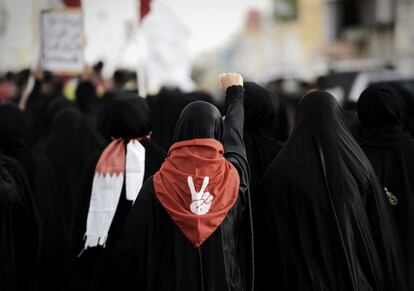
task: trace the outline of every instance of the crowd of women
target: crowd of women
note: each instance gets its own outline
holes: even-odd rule
[[[244,80],[237,73],[219,75],[219,83],[225,96],[223,104],[214,104],[216,99],[205,93],[183,93],[177,90],[163,90],[157,95],[145,98],[120,90],[112,90],[97,98],[97,84],[90,80],[81,81],[76,90],[76,103],[62,97],[62,87],[46,78],[38,78],[23,111],[12,101],[0,105],[0,291],[61,290],[278,290],[395,291],[414,290],[414,115],[414,97],[405,88],[382,84],[368,87],[360,96],[356,112],[344,111],[332,94],[313,88],[294,105],[293,126],[288,128],[287,112],[292,113],[292,104],[287,108],[286,101],[273,90]]]

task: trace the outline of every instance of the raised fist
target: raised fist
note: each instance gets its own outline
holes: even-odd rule
[[[234,85],[238,85],[243,86],[243,79],[241,75],[237,73],[225,73],[219,75],[219,83],[221,88],[225,93],[227,89],[227,88]]]
[[[191,212],[197,215],[202,215],[208,213],[209,209],[210,209],[213,198],[213,196],[208,192],[204,192],[209,182],[209,177],[205,177],[203,181],[203,183],[200,189],[200,191],[196,192],[193,180],[191,176],[188,176],[187,181],[188,179],[188,185],[190,190],[192,201],[190,208]]]

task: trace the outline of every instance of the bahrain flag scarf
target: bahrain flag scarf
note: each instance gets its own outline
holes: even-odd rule
[[[93,182],[85,236],[85,245],[84,249],[100,245],[104,247],[108,236],[108,232],[116,211],[125,179],[126,199],[134,202],[143,184],[145,165],[145,149],[139,141],[141,139],[132,139],[127,143],[125,152],[125,143],[124,139],[120,138],[112,141],[105,149],[101,155],[96,166]]]

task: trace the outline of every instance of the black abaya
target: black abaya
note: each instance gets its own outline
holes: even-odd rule
[[[254,196],[253,210],[255,234],[256,280],[256,290],[393,290],[405,290],[399,253],[400,249],[392,223],[386,198],[378,183],[368,160],[351,135],[346,127],[341,109],[331,94],[317,91],[305,96],[301,101],[298,108],[295,127],[291,136],[265,175]]]
[[[173,140],[177,142],[199,138],[213,138],[222,142],[224,146],[224,157],[234,165],[240,175],[240,186],[236,202],[230,209],[220,226],[197,248],[190,242],[177,226],[156,197],[152,177],[146,181],[128,217],[123,234],[118,245],[118,267],[119,289],[130,290],[253,290],[253,244],[249,192],[248,194],[249,170],[242,138],[244,117],[243,106],[243,87],[234,86],[227,89],[227,107],[224,125],[219,112],[213,105],[203,102],[194,102],[187,106],[183,111],[176,125]],[[190,156],[188,162],[192,163]]]
[[[47,138],[38,144],[37,151],[45,155],[50,162],[56,179],[57,200],[60,204],[60,209],[62,210],[64,230],[67,238],[70,244],[70,251],[73,252],[72,244],[73,240],[73,223],[81,204],[81,185],[80,181],[82,172],[85,168],[89,159],[103,148],[104,142],[94,129],[89,126],[79,111],[74,108],[63,108],[53,117],[51,129]],[[76,253],[72,253],[73,257]]]
[[[30,187],[24,172],[20,165],[15,161],[0,154],[0,289],[3,291],[32,291],[37,290],[37,273],[39,257],[40,239],[38,216],[31,195]]]
[[[64,290],[67,282],[67,264],[69,260],[68,243],[68,238],[65,237],[63,219],[55,187],[54,173],[50,164],[46,157],[40,153],[34,154],[29,148],[26,141],[27,127],[24,113],[16,106],[9,104],[0,106],[0,136],[2,136],[0,143],[0,151],[19,162],[23,169],[28,179],[33,195],[33,199],[39,214],[42,233],[42,239],[39,270],[39,290],[46,290],[50,289],[57,290]]]
[[[84,246],[84,235],[86,231],[86,225],[88,212],[90,205],[92,186],[96,166],[101,153],[99,153],[90,160],[83,176],[82,197],[82,204],[76,218],[75,227],[75,250],[81,254],[77,260],[77,290],[117,290],[117,283],[113,278],[114,266],[113,262],[115,247],[122,232],[126,218],[129,213],[133,202],[126,199],[125,184],[125,180],[123,185],[121,194],[115,214],[108,233],[108,239],[104,248],[99,246],[82,250]],[[115,138],[123,138],[125,141],[125,145],[130,138],[147,137],[150,133],[151,127],[149,121],[149,111],[144,99],[133,94],[124,94],[117,98],[108,101],[103,110],[103,120],[101,126],[106,139]],[[139,141],[145,149],[145,160],[144,181],[155,173],[160,167],[165,157],[165,152],[148,138],[145,138]]]
[[[403,123],[405,119],[404,103],[398,93],[391,88],[385,85],[381,85],[371,87],[364,91],[361,96],[358,103],[358,109],[360,118],[365,126],[365,137],[361,144],[363,149],[371,162],[382,185],[386,189],[397,222],[397,226],[403,245],[403,253],[406,263],[406,276],[409,280],[409,290],[413,290],[414,286],[414,188],[414,140],[406,129]],[[384,118],[387,122],[383,122]]]

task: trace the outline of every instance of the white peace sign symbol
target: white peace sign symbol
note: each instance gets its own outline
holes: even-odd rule
[[[191,195],[192,201],[191,206],[190,204],[190,209],[194,214],[198,215],[202,215],[208,213],[209,209],[210,209],[213,198],[213,196],[208,192],[204,192],[209,182],[209,177],[207,176],[204,178],[203,183],[200,189],[200,191],[196,192],[192,176],[188,176],[187,180]]]

